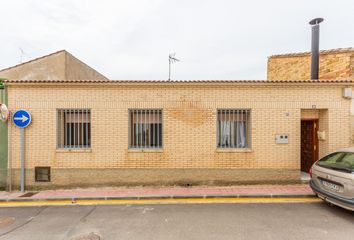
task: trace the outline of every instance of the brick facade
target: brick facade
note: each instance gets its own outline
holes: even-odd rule
[[[9,95],[9,108],[13,111],[20,108],[28,109],[32,115],[32,123],[26,130],[26,167],[27,171],[26,184],[34,188],[59,186],[64,187],[69,186],[169,184],[191,184],[265,182],[269,181],[282,182],[298,180],[300,168],[300,122],[302,118],[313,117],[319,118],[320,130],[326,131],[327,139],[319,144],[321,157],[329,151],[350,146],[350,111],[351,101],[342,97],[342,88],[353,83],[273,83],[265,81],[245,82],[189,82],[185,83],[163,82],[72,83],[27,83],[7,84]],[[83,150],[68,150],[56,149],[56,112],[57,108],[91,108],[92,140],[91,149]],[[128,148],[128,109],[149,109],[158,108],[163,110],[163,135],[164,145],[162,150],[132,150]],[[251,147],[247,149],[218,149],[216,141],[216,125],[217,109],[240,109],[251,109]],[[20,130],[12,125],[9,131],[11,142],[11,173],[14,186],[19,184],[20,152]],[[33,171],[35,166],[50,166],[52,170],[52,181],[48,183],[35,183]],[[275,144],[275,134],[289,134],[289,144]]]
[[[268,60],[267,80],[306,80],[310,79],[311,54],[308,52],[306,53],[300,53],[277,55],[270,56]],[[337,49],[322,51],[320,52],[319,67],[319,79],[326,79],[330,80],[343,79],[354,79],[354,48],[347,48],[345,49]]]

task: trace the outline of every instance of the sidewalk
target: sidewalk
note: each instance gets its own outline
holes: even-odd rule
[[[101,188],[76,189],[64,190],[55,190],[33,191],[24,193],[18,192],[0,192],[0,202],[19,201],[33,201],[56,200],[97,199],[95,200],[120,199],[164,199],[169,198],[173,199],[184,198],[204,198],[227,197],[237,198],[250,197],[263,197],[267,198],[290,197],[313,197],[314,195],[308,184],[296,184],[294,185],[253,185],[231,186],[225,186],[221,187],[215,186],[178,187],[123,187]]]

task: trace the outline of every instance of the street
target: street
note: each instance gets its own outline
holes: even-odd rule
[[[140,205],[105,205],[17,207],[0,208],[0,239],[53,239],[126,239],[227,239],[319,239],[323,240],[328,239],[353,239],[354,231],[354,213],[334,206],[332,207],[322,202],[313,203],[250,203],[228,204],[162,204]]]

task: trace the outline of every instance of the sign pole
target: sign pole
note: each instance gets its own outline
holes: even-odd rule
[[[20,178],[21,192],[25,192],[25,129],[31,122],[31,116],[29,112],[25,110],[21,109],[22,110],[17,110],[13,115],[12,119],[14,124],[18,127],[20,128],[20,143],[21,147],[20,151],[21,169]]]
[[[25,190],[25,129],[23,128],[20,129],[21,141],[21,192],[24,192]]]

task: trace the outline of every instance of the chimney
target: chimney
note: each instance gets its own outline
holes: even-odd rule
[[[319,24],[325,19],[321,18],[316,18],[312,20],[308,23],[311,25],[312,32],[311,47],[311,79],[314,80],[318,80],[319,68],[319,28],[320,30]]]

